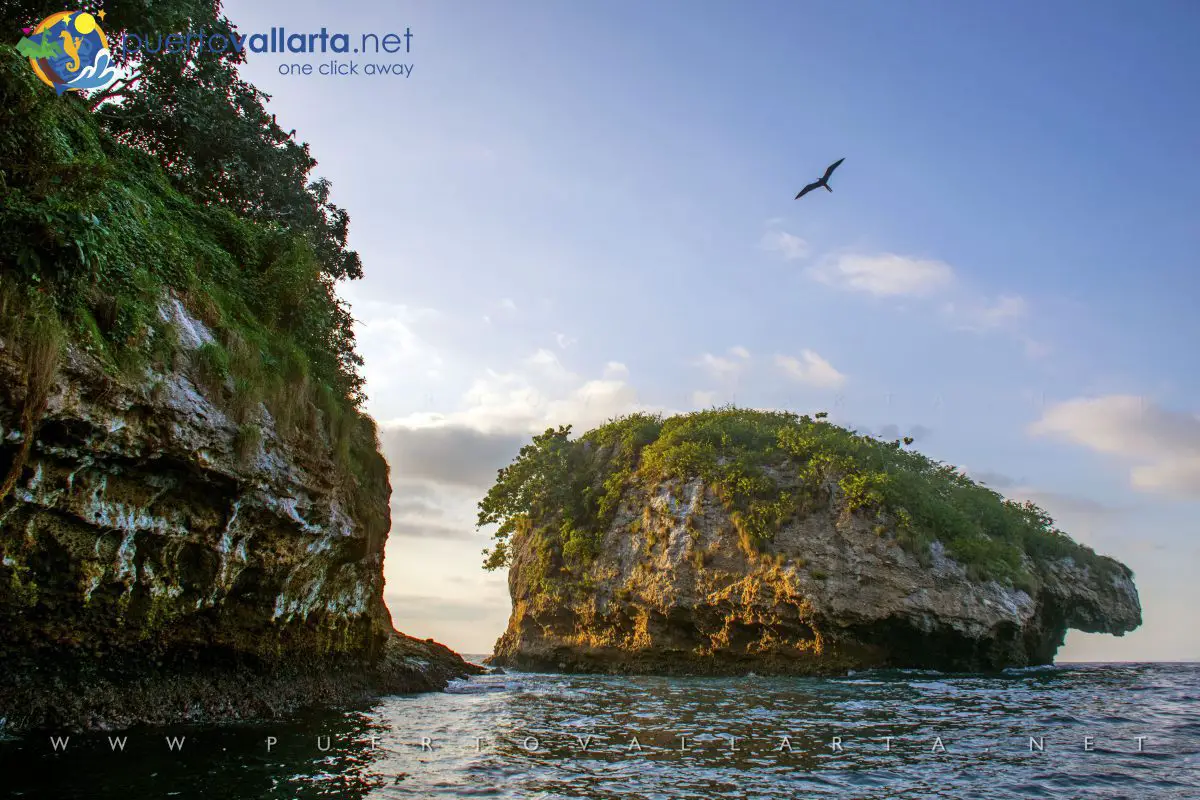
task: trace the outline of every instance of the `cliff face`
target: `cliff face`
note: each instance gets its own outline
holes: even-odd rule
[[[1035,580],[1031,591],[973,578],[935,542],[922,560],[880,531],[865,515],[845,512],[836,483],[828,485],[828,503],[784,523],[759,553],[742,547],[731,516],[712,488],[698,479],[666,481],[626,496],[603,536],[598,556],[587,568],[570,567],[553,548],[550,528],[526,528],[514,537],[509,583],[514,607],[508,628],[497,644],[492,663],[525,669],[678,674],[826,674],[871,667],[904,667],[975,671],[1050,663],[1068,628],[1121,635],[1142,623],[1138,595],[1128,568],[1104,557],[1086,566],[1069,558],[1024,561]]]
[[[180,339],[174,367],[129,380],[112,378],[86,351],[68,345],[59,364],[23,467],[0,507],[0,655],[7,667],[0,683],[0,718],[7,717],[9,730],[41,725],[110,726],[133,722],[272,714],[305,703],[346,701],[380,691],[431,689],[474,670],[445,649],[396,635],[382,597],[382,558],[389,521],[386,468],[375,486],[356,485],[334,466],[328,445],[279,436],[265,405],[251,411],[252,426],[234,424],[200,386],[192,358],[213,336],[177,299],[165,298],[158,311]],[[23,449],[24,365],[13,343],[0,340],[0,474],[6,474]],[[217,393],[232,392],[232,380]]]

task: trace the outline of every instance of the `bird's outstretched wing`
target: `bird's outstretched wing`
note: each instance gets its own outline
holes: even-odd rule
[[[795,199],[799,199],[807,193],[817,188],[821,185],[821,181],[817,181],[807,185],[796,195]]]
[[[842,158],[830,165],[827,169],[821,181],[828,181],[831,176],[836,168],[845,160]]]

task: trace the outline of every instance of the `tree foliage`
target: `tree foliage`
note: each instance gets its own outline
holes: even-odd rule
[[[292,306],[285,321],[306,350],[330,354],[339,374],[327,376],[354,405],[363,399],[351,316],[334,289],[337,281],[362,277],[361,260],[348,244],[349,215],[331,201],[331,183],[310,176],[317,163],[307,146],[284,131],[265,107],[270,98],[240,77],[237,66],[245,57],[232,49],[214,54],[193,41],[178,53],[114,52],[129,74],[108,89],[83,99],[70,92],[59,102],[77,116],[81,105],[93,106],[102,136],[28,97],[10,98],[9,114],[16,122],[4,142],[5,202],[14,206],[6,216],[6,232],[13,231],[14,260],[34,282],[57,281],[64,296],[76,295],[86,274],[112,266],[105,242],[120,225],[112,212],[125,210],[112,183],[144,183],[145,168],[132,152],[115,147],[116,142],[154,159],[176,192],[207,210],[203,215],[187,214],[186,223],[216,237],[242,261],[213,283],[228,287],[229,273],[240,272],[234,285],[254,313],[271,316],[261,298],[279,298],[280,291],[263,292],[251,272],[262,263],[267,277],[288,281]],[[104,28],[112,46],[127,32],[162,34],[192,31],[230,35],[236,31],[215,0],[115,0],[105,4]],[[61,4],[25,1],[0,4],[0,19],[7,28],[20,29],[62,9]],[[253,232],[228,220],[254,223]],[[72,251],[74,257],[55,258],[58,250]],[[35,121],[15,118],[30,113],[42,119]]]
[[[510,536],[518,530],[535,530],[569,562],[594,556],[622,500],[638,501],[644,491],[670,480],[702,480],[721,500],[746,543],[760,547],[789,519],[824,508],[865,517],[876,525],[876,531],[926,559],[935,540],[976,579],[995,579],[1030,589],[1036,579],[1028,563],[1068,557],[1105,573],[1124,568],[1076,543],[1056,528],[1048,513],[1032,503],[1011,500],[975,482],[954,467],[903,448],[901,440],[883,441],[836,426],[822,413],[811,416],[725,407],[667,418],[642,414],[616,419],[572,441],[569,427],[549,430],[525,446],[480,503],[479,525],[498,524],[486,567],[494,569],[511,561]]]
[[[323,179],[309,180],[316,163],[307,144],[298,142],[265,109],[270,97],[240,77],[236,68],[245,56],[232,48],[214,53],[192,40],[187,48],[175,53],[148,54],[138,49],[122,57],[131,77],[92,99],[105,126],[121,141],[153,154],[180,190],[203,203],[223,205],[243,217],[305,234],[323,271],[333,279],[362,277],[358,254],[347,248],[349,216],[330,201],[330,183]],[[187,25],[230,39],[237,30],[220,12],[218,3],[180,2],[176,16],[188,19]]]
[[[263,401],[283,430],[328,441],[349,478],[374,492],[386,490],[386,466],[378,454],[374,425],[357,411],[365,397],[351,316],[336,290],[338,281],[362,277],[360,258],[348,245],[349,216],[332,202],[330,182],[312,176],[316,163],[307,146],[284,132],[266,108],[269,98],[238,76],[239,54],[200,52],[134,54],[123,60],[129,74],[108,90],[87,97],[71,91],[59,98],[39,81],[13,47],[0,44],[0,290],[16,309],[50,308],[59,325],[73,329],[70,338],[119,372],[150,360],[170,360],[172,336],[157,313],[165,290],[171,290],[216,333],[234,392],[223,400],[235,417]],[[213,0],[110,0],[103,26],[112,46],[125,30],[161,34],[194,30],[231,33],[234,29]],[[60,3],[0,1],[0,25],[17,32],[64,8]],[[21,312],[6,320],[2,335],[19,344],[45,315]]]
[[[486,569],[497,569],[511,562],[511,536],[534,524],[553,526],[561,555],[570,562],[586,561],[597,555],[604,530],[615,515],[627,482],[636,466],[641,449],[658,435],[662,419],[653,415],[639,414],[616,419],[586,434],[581,440],[570,440],[571,426],[548,429],[522,448],[513,463],[499,471],[496,483],[479,504],[478,526],[497,524],[493,549],[484,551]]]
[[[568,480],[571,474],[571,455],[576,451],[569,439],[570,426],[547,429],[544,433],[533,437],[532,443],[522,447],[513,463],[498,471],[495,487],[479,504],[478,525],[498,524],[497,547],[489,555],[488,568],[493,569],[508,561],[507,541],[524,524],[536,517],[542,517],[556,509],[559,514],[569,519],[575,509],[577,496]]]

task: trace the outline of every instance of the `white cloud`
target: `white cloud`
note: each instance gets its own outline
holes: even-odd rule
[[[692,404],[694,408],[705,409],[715,406],[718,395],[715,391],[701,391],[699,390],[692,393]]]
[[[1048,344],[1029,335],[1025,330],[1025,323],[1029,315],[1029,304],[1022,296],[1014,294],[1001,294],[993,300],[980,299],[968,300],[958,299],[947,302],[942,306],[942,313],[949,324],[959,330],[981,334],[999,331],[1004,333],[1020,344],[1026,357],[1031,360],[1040,360],[1049,355],[1052,349]]]
[[[355,335],[360,351],[371,366],[379,365],[386,369],[403,364],[410,367],[416,362],[440,366],[442,362],[434,347],[417,333],[415,327],[419,323],[438,317],[437,312],[431,309],[417,309],[402,305],[360,302],[355,304]]]
[[[569,337],[562,333],[556,333],[555,335],[557,343],[560,349],[566,349],[576,343],[577,339]]]
[[[544,367],[549,366],[561,367],[561,365],[556,355],[548,350],[540,347],[534,354],[527,359],[530,364]]]
[[[510,298],[502,298],[499,303],[500,307],[507,311],[513,312],[517,311],[517,306],[514,300]]]
[[[698,364],[708,371],[715,378],[724,380],[735,377],[743,371],[746,362],[752,357],[746,347],[736,346],[729,349],[729,357],[705,353],[698,359]]]
[[[546,348],[541,348],[526,360],[526,364],[536,370],[541,374],[558,381],[575,380],[576,376],[564,367],[556,354]]]
[[[760,243],[761,248],[767,251],[777,253],[785,260],[789,261],[802,259],[810,253],[810,247],[804,239],[784,231],[774,230],[764,234]]]
[[[844,254],[826,259],[821,265],[808,269],[809,275],[820,282],[846,290],[866,292],[877,296],[924,295],[951,285],[956,281],[953,267],[941,261],[915,258],[886,253],[876,255]]]
[[[612,418],[636,411],[660,411],[640,405],[623,363],[608,362],[601,378],[587,380],[571,375],[551,352],[542,350],[525,359],[518,371],[504,372],[489,370],[479,376],[465,393],[459,410],[448,413],[413,414],[379,424],[380,445],[389,463],[393,487],[392,508],[392,541],[403,541],[404,553],[386,561],[390,585],[400,584],[410,588],[428,584],[435,594],[438,590],[426,569],[411,566],[413,549],[435,552],[440,563],[462,565],[464,556],[471,559],[488,537],[475,529],[475,505],[495,478],[496,471],[511,462],[531,436],[548,428],[570,423],[576,436]]]
[[[961,329],[975,331],[984,331],[999,328],[1025,316],[1027,312],[1027,302],[1019,295],[1002,295],[994,301],[971,304],[949,302],[943,307],[943,311]]]
[[[1131,472],[1131,483],[1134,488],[1141,490],[1166,493],[1183,497],[1200,498],[1200,453],[1189,457],[1174,459],[1155,464],[1135,467]]]
[[[446,363],[441,353],[420,330],[429,323],[436,323],[440,315],[432,309],[408,307],[404,305],[357,299],[354,305],[355,316],[354,331],[358,351],[365,361],[363,373],[367,383],[369,399],[366,409],[375,414],[386,404],[386,398],[411,390],[414,376],[419,381],[441,381]]]
[[[1165,409],[1144,398],[1130,395],[1111,395],[1102,397],[1077,399],[1057,404],[1047,409],[1040,420],[1030,426],[1030,433],[1057,437],[1082,445],[1097,452],[1116,455],[1139,463],[1130,470],[1131,487],[1142,491],[1172,494],[1184,497],[1200,498],[1200,416]]]
[[[819,388],[839,388],[845,384],[846,376],[838,371],[827,361],[813,350],[803,350],[800,359],[781,355],[776,356],[776,363],[784,375],[799,382]]]
[[[565,398],[550,402],[546,419],[560,424],[573,423],[576,431],[582,432],[617,416],[648,408],[638,403],[636,390],[624,380],[610,379],[590,380]]]
[[[638,403],[636,390],[627,382],[628,371],[623,364],[610,361],[600,379],[583,380],[563,368],[555,356],[552,362],[546,355],[550,351],[539,351],[525,361],[529,372],[500,372],[489,370],[473,382],[463,397],[463,406],[459,411],[443,414],[415,414],[385,423],[380,428],[395,426],[412,428],[446,426],[461,426],[488,434],[512,434],[529,435],[560,424],[572,424],[576,432],[582,432],[619,415],[646,409]]]
[[[1006,293],[992,299],[972,297],[961,285],[953,268],[944,262],[932,259],[923,259],[887,253],[874,255],[847,253],[828,257],[807,270],[807,274],[817,281],[845,290],[861,292],[880,297],[924,296],[939,295],[946,299],[940,307],[946,322],[955,328],[979,333],[996,330],[1005,330],[1023,345],[1026,356],[1032,359],[1042,358],[1049,353],[1049,346],[1023,333],[1017,324],[1028,316],[1028,301],[1018,294]]]
[[[721,378],[736,375],[742,368],[742,364],[730,359],[708,353],[705,353],[700,360],[700,364],[716,377]]]
[[[529,422],[544,412],[546,397],[528,379],[518,373],[499,373],[489,369],[484,376],[475,380],[464,394],[465,410],[439,416],[437,422],[458,422],[483,431],[508,431],[527,428]]]
[[[604,371],[603,377],[607,379],[621,379],[629,377],[629,370],[623,363],[611,361],[606,364]]]
[[[1195,454],[1200,447],[1200,418],[1161,409],[1145,398],[1131,395],[1110,395],[1096,398],[1075,399],[1053,405],[1045,411],[1042,418],[1032,426],[1033,433],[1058,435],[1097,451],[1141,458],[1154,458],[1165,454],[1178,455]]]

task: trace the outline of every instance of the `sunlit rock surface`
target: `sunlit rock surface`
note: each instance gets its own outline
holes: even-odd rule
[[[710,488],[698,480],[665,482],[651,492],[649,502],[625,502],[605,535],[598,560],[582,573],[565,572],[560,559],[552,559],[550,581],[541,581],[537,527],[516,536],[509,583],[513,606],[510,622],[489,663],[532,670],[682,674],[833,674],[852,669],[895,667],[966,671],[985,671],[1050,663],[1068,628],[1121,635],[1141,625],[1140,602],[1129,569],[1111,559],[1100,559],[1101,569],[1078,566],[1070,559],[1027,564],[1039,583],[1032,593],[990,581],[974,580],[935,543],[925,564],[857,515],[837,513],[836,488],[829,506],[785,524],[762,553],[746,554],[727,512]]]

